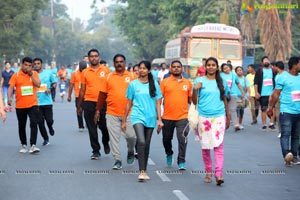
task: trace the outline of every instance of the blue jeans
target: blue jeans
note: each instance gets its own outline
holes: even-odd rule
[[[9,86],[4,86],[2,87],[3,89],[3,94],[4,102],[4,106],[7,106],[8,96],[8,90]]]
[[[285,157],[287,153],[292,152],[293,156],[296,157],[299,146],[300,123],[300,114],[292,114],[281,112],[280,114],[281,132],[281,138],[280,140],[282,152],[283,157]],[[291,148],[290,145],[290,137],[291,139]]]

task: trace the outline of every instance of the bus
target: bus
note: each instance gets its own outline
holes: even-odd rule
[[[192,28],[187,28],[182,31],[179,37],[170,41],[166,44],[165,53],[165,58],[167,63],[170,63],[174,60],[180,60],[184,66],[189,66],[190,70],[189,69],[191,78],[195,77],[197,69],[202,63],[202,58],[214,57],[218,59],[220,65],[227,62],[227,60],[230,60],[233,67],[242,66],[242,38],[240,32],[237,28],[223,24],[211,23],[205,23],[207,24],[193,26]]]

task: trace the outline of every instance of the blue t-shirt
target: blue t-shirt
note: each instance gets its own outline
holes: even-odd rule
[[[228,91],[229,91],[231,96],[238,96],[238,94],[234,88],[237,87],[237,84],[240,83],[237,75],[236,74],[236,73],[231,72],[228,74],[222,72],[221,75],[222,79],[225,81],[226,81],[228,87]]]
[[[291,114],[300,114],[300,75],[294,76],[288,73],[284,73],[286,74],[281,74],[277,79],[276,85],[275,89],[281,90],[280,99],[280,112],[285,112]]]
[[[271,68],[268,68],[270,69],[263,68],[263,79],[261,93],[260,95],[263,96],[270,96],[272,94],[273,90],[273,72]]]
[[[240,78],[238,77],[240,83],[243,91],[244,91],[244,96],[245,99],[248,99],[247,92],[245,92],[246,91],[246,87],[250,87],[250,83],[249,83],[248,79],[243,76],[243,77]],[[239,98],[241,98],[241,92],[237,85],[233,85],[235,86],[232,88]]]
[[[16,67],[18,68],[11,68],[12,72],[13,70],[15,74],[16,73],[20,70],[20,67]]]
[[[4,81],[3,82],[3,86],[8,87],[9,85],[9,81],[12,76],[14,73],[13,69],[12,71],[11,69],[8,73],[5,69],[2,73],[2,77]]]
[[[68,73],[67,72],[67,77],[66,77],[69,81],[71,79],[71,75],[73,72],[73,70],[69,68],[66,69]]]
[[[42,106],[45,105],[52,105],[53,103],[51,93],[46,93],[45,90],[50,90],[51,86],[51,84],[55,83],[55,81],[51,73],[48,72],[50,71],[44,70],[40,73],[39,72],[39,76],[41,83],[41,85],[37,92],[38,101],[38,105]]]
[[[139,123],[142,123],[145,127],[154,128],[156,127],[157,116],[156,107],[156,101],[161,98],[162,98],[162,96],[159,85],[158,85],[157,81],[153,81],[155,82],[156,93],[156,97],[151,97],[149,93],[149,83],[142,83],[137,79],[136,79],[129,84],[127,91],[126,96],[128,99],[133,101],[132,111],[130,116],[132,125]]]
[[[115,71],[115,67],[111,66],[109,68],[111,72],[114,72]]]
[[[66,83],[64,80],[63,82],[59,82],[59,87],[60,93],[65,92],[66,92]]]
[[[54,69],[49,69],[49,70],[53,77],[56,83],[58,81],[57,76],[57,72],[58,72],[57,68],[52,68]]]
[[[202,77],[199,77],[195,79],[194,86],[200,82],[202,82],[202,86],[198,91],[198,105],[197,109],[199,113],[200,116],[207,117],[215,117],[224,116],[226,112],[225,113],[225,108],[223,100],[220,99],[220,93],[216,80],[210,80],[206,78],[206,76]],[[223,78],[223,84],[226,95],[228,92],[228,88],[227,83]]]
[[[279,72],[275,77],[275,84],[276,84],[278,79],[281,75],[288,74],[288,72],[287,71],[283,71],[280,75]]]
[[[151,70],[151,72],[153,76],[155,81],[158,81],[158,72],[160,71],[156,70]]]

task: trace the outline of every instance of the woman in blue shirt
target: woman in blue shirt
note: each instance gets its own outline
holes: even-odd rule
[[[242,125],[244,110],[247,106],[248,102],[248,95],[250,98],[250,85],[248,79],[245,78],[243,74],[243,70],[241,66],[237,66],[235,69],[235,71],[238,77],[240,84],[245,95],[244,97],[244,101],[242,98],[241,100],[241,93],[238,87],[236,85],[233,89],[236,91],[238,99],[237,111],[237,115],[238,119],[239,129],[244,129],[244,127]]]
[[[219,187],[224,181],[222,174],[224,159],[224,151],[223,142],[225,131],[229,126],[230,122],[230,116],[227,103],[226,95],[228,91],[226,82],[221,78],[217,59],[213,57],[207,59],[205,65],[206,71],[206,75],[199,79],[194,84],[193,94],[192,98],[195,105],[198,104],[197,109],[199,113],[199,122],[198,126],[199,136],[201,144],[203,161],[205,166],[206,173],[206,177],[204,179],[204,183],[210,183],[212,178],[212,162],[210,152],[213,148],[215,156],[215,173],[216,183]]]
[[[139,169],[140,173],[138,177],[139,181],[142,181],[150,179],[146,172],[149,154],[151,137],[156,124],[158,125],[157,131],[160,132],[163,125],[161,118],[161,112],[160,107],[162,95],[158,83],[154,81],[152,73],[150,72],[151,68],[151,63],[148,61],[140,61],[138,70],[139,72],[139,77],[135,80],[130,83],[128,87],[126,96],[128,99],[126,110],[122,122],[122,130],[125,131],[126,129],[126,120],[130,110],[131,110],[130,118],[133,126],[137,137],[137,151],[138,155]],[[156,123],[157,119],[159,121]]]

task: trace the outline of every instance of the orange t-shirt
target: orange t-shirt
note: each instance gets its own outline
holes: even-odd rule
[[[86,68],[82,73],[81,80],[81,84],[85,84],[86,88],[85,94],[84,97],[84,101],[91,101],[96,102],[98,101],[98,97],[101,85],[105,84],[106,78],[106,77],[110,72],[109,68],[107,67],[100,67],[100,63],[99,66],[96,70],[91,67]]]
[[[72,73],[70,81],[70,83],[74,84],[74,89],[76,99],[78,96],[79,98],[79,94],[81,86],[81,76],[82,72],[81,74],[80,70],[75,71],[74,73]]]
[[[100,89],[101,92],[107,93],[107,100],[106,98],[107,106],[107,111],[106,113],[111,115],[118,116],[124,116],[127,103],[126,93],[129,84],[132,80],[136,79],[133,73],[129,72],[126,69],[122,75],[118,74],[115,72],[111,72],[107,77],[105,84],[102,85]]]
[[[66,76],[67,78],[68,73],[66,69],[60,69],[57,74],[59,78],[63,77],[64,79],[65,82],[66,80]]]
[[[30,107],[38,105],[37,91],[37,87],[33,84],[31,77],[27,74],[26,74],[21,70],[20,70],[16,73],[14,73],[9,82],[10,86],[15,86],[16,90],[16,108],[30,108]],[[34,71],[33,72],[33,76],[37,79],[39,80],[38,72]]]
[[[164,112],[162,118],[168,120],[177,120],[184,119],[188,117],[188,98],[192,96],[192,85],[190,81],[182,77],[182,79],[181,80],[177,80],[172,74],[169,78],[163,79],[163,80],[160,85],[161,91],[164,98]]]

